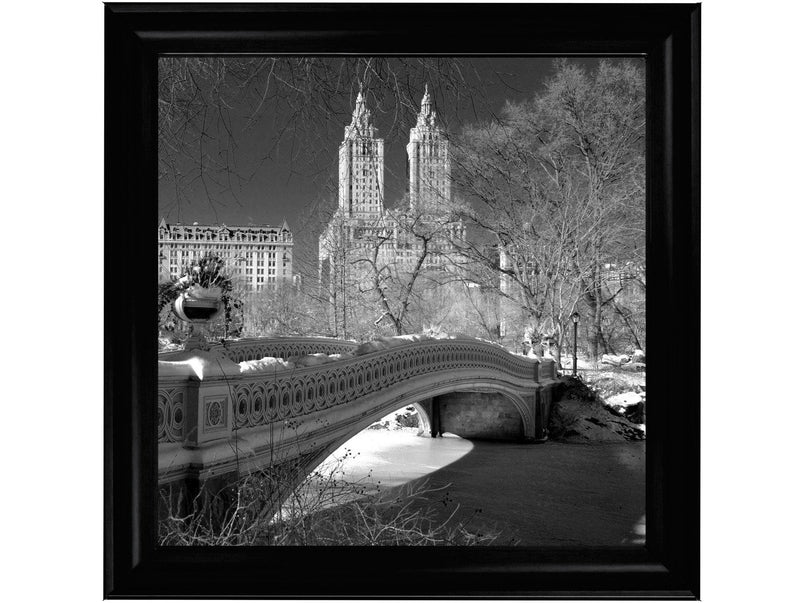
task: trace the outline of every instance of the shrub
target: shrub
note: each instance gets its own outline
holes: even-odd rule
[[[281,502],[284,485],[292,482],[299,463],[249,475],[214,495],[202,492],[189,505],[184,492],[163,491],[162,510],[159,521],[159,542],[163,545],[196,546],[289,545],[352,545],[363,546],[396,545],[430,546],[437,545],[486,545],[494,543],[501,532],[486,528],[479,533],[469,528],[467,522],[456,520],[457,507],[447,519],[439,519],[432,497],[446,488],[432,488],[426,481],[383,493],[368,477],[354,483],[343,478],[344,457],[329,465],[319,468],[307,477]]]

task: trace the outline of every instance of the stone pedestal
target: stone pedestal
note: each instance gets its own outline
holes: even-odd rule
[[[240,375],[240,367],[219,352],[194,349],[176,355],[170,362],[160,362],[160,377],[179,376],[186,376],[194,387],[188,387],[187,391],[184,444],[185,447],[194,448],[213,441],[231,438],[233,423],[233,400],[229,380],[237,379]]]

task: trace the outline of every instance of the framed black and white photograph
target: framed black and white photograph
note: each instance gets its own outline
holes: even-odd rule
[[[104,595],[110,597],[435,598],[695,598],[699,597],[700,117],[700,5],[106,4],[105,418],[106,522]]]

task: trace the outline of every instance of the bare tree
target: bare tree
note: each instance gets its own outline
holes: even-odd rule
[[[497,311],[503,324],[508,314],[540,331],[554,333],[561,344],[569,316],[577,307],[585,314],[590,354],[596,356],[624,333],[631,342],[644,347],[644,311],[640,306],[638,281],[644,273],[644,78],[639,66],[625,62],[603,63],[590,73],[571,63],[557,63],[555,76],[528,102],[507,105],[498,118],[484,106],[490,121],[467,127],[453,140],[453,184],[473,205],[462,216],[470,232],[460,243],[464,261],[497,276],[479,286],[488,293],[498,286],[505,310]],[[416,112],[423,84],[428,81],[443,118],[455,128],[469,105],[480,109],[487,99],[472,62],[453,59],[360,57],[171,57],[160,59],[159,134],[162,203],[180,206],[200,197],[216,208],[221,198],[234,197],[262,162],[289,155],[296,168],[320,180],[322,193],[306,207],[301,232],[318,233],[325,225],[336,184],[331,153],[324,142],[336,139],[349,116],[355,94],[361,83],[376,114],[383,115],[385,139],[402,141]],[[405,266],[384,266],[383,248],[392,243],[381,235],[363,242],[378,253],[350,257],[344,248],[327,287],[318,287],[318,257],[310,257],[301,289],[314,311],[329,318],[328,334],[347,337],[413,329],[423,311],[430,281],[450,282],[450,278],[427,268],[436,251],[416,215],[386,215],[397,230],[420,224],[405,235],[417,242]],[[258,157],[247,159],[239,151],[240,142],[251,130],[272,120]],[[346,270],[358,261],[372,277],[367,284],[351,280]],[[491,322],[481,328],[489,336],[499,329]],[[465,286],[480,284],[464,272]]]
[[[358,269],[362,268],[368,277],[361,287],[362,292],[372,292],[375,296],[382,314],[380,319],[388,319],[397,335],[418,330],[419,326],[410,322],[410,312],[416,301],[421,301],[422,291],[447,279],[440,278],[444,271],[451,266],[450,255],[454,253],[455,242],[463,237],[463,225],[457,218],[459,213],[456,206],[450,207],[445,204],[437,215],[421,210],[414,211],[407,207],[406,199],[402,200],[402,208],[387,212],[377,226],[366,230],[361,241],[366,252],[352,262]]]
[[[600,350],[611,351],[603,330],[604,312],[625,288],[622,282],[635,272],[644,274],[645,227],[644,164],[645,92],[643,72],[633,64],[627,63],[616,67],[602,60],[596,72],[590,75],[581,69],[564,62],[549,89],[547,101],[566,126],[569,151],[566,159],[583,192],[583,228],[574,239],[576,246],[574,259],[591,328],[588,333],[589,354],[596,359]]]
[[[248,336],[330,335],[329,326],[318,310],[316,299],[306,293],[301,285],[288,281],[280,281],[273,286],[251,293],[245,297],[244,334]]]
[[[501,295],[520,310],[535,329],[557,337],[560,348],[569,315],[579,305],[587,311],[589,354],[595,358],[608,345],[604,330],[604,314],[624,289],[610,288],[616,274],[625,275],[644,263],[644,77],[640,68],[627,62],[615,66],[602,60],[593,75],[568,62],[559,62],[546,90],[524,104],[508,104],[499,120],[466,128],[459,140],[455,174],[457,187],[475,204],[467,218],[480,235],[465,246],[466,256],[501,274]],[[498,261],[483,250],[490,243],[496,244],[501,255]]]

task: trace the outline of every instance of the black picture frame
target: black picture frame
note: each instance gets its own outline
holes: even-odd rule
[[[277,4],[105,4],[105,545],[104,596],[108,598],[479,598],[661,598],[694,599],[699,597],[700,471],[700,4],[607,5]],[[647,329],[651,342],[650,432],[647,441],[647,545],[636,548],[366,548],[173,548],[156,546],[156,322],[153,315],[157,279],[154,234],[157,221],[156,59],[160,53],[212,54],[273,53],[584,55],[645,56],[647,72],[648,137],[647,266],[651,288],[647,300]]]

